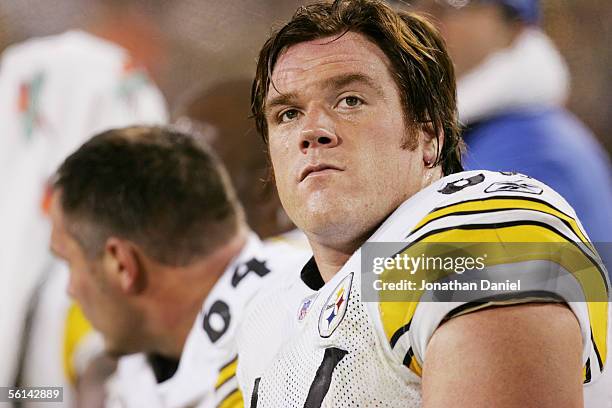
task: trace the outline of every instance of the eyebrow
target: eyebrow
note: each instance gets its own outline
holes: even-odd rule
[[[266,115],[275,107],[280,106],[284,106],[291,105],[294,100],[298,98],[297,93],[292,92],[288,93],[283,93],[278,95],[273,98],[266,104],[265,111]]]
[[[333,88],[338,89],[354,83],[360,83],[365,85],[373,89],[379,96],[383,96],[383,90],[372,78],[367,75],[360,73],[349,73],[332,77],[324,81],[323,84],[326,88]]]
[[[381,87],[370,77],[361,73],[348,73],[335,76],[327,79],[322,82],[322,86],[326,89],[328,88],[337,89],[342,88],[354,83],[361,83],[371,88],[380,96],[384,96],[384,93]],[[298,99],[298,94],[294,92],[280,94],[271,99],[266,105],[265,112],[267,115],[274,107],[292,105],[294,100]]]

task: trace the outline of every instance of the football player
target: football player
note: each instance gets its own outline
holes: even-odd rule
[[[237,363],[234,331],[241,319],[243,307],[276,270],[288,268],[294,258],[303,259],[302,253],[281,244],[265,245],[247,227],[241,207],[219,161],[208,148],[192,137],[169,128],[153,127],[131,127],[106,131],[92,138],[64,161],[57,172],[51,208],[52,230],[51,246],[54,253],[68,262],[70,269],[69,294],[74,297],[93,326],[103,335],[107,353],[120,357],[116,376],[110,381],[107,407],[234,407],[243,406],[235,375]]]
[[[578,407],[606,367],[609,323],[608,284],[605,272],[568,203],[544,184],[517,174],[480,171],[462,172],[453,67],[439,33],[424,19],[414,14],[397,13],[377,0],[339,0],[302,6],[288,23],[273,34],[260,52],[252,96],[253,112],[259,132],[266,139],[281,202],[292,220],[307,236],[315,256],[302,268],[300,280],[312,290],[300,302],[288,296],[298,284],[287,281],[252,303],[239,334],[240,365],[239,380],[249,407],[548,407]],[[488,242],[488,247],[512,255],[508,242],[535,242],[514,257],[499,255],[483,264],[490,276],[544,280],[563,271],[581,292],[575,296],[556,285],[532,292],[527,285],[488,296],[476,290],[471,301],[425,301],[425,295],[388,302],[379,294],[367,293],[368,269],[362,269],[367,244],[397,242],[400,249],[389,252],[388,257],[408,255],[417,244]],[[531,249],[564,242],[578,250],[568,264]],[[283,310],[295,306],[293,314]]]

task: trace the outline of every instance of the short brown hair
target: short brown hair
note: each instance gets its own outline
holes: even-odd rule
[[[271,83],[271,75],[279,56],[292,45],[332,35],[341,35],[349,31],[362,34],[379,47],[391,62],[395,81],[401,93],[405,116],[410,129],[420,126],[430,126],[436,136],[443,132],[445,140],[434,164],[441,164],[445,175],[462,171],[461,160],[462,144],[458,125],[456,99],[456,86],[453,66],[441,35],[427,20],[413,13],[397,12],[382,2],[375,0],[337,0],[332,3],[317,3],[300,7],[289,22],[271,35],[260,52],[251,95],[251,107],[258,131],[267,143],[268,134],[265,112],[265,102]],[[415,139],[404,142],[405,147],[415,146]]]
[[[107,237],[114,236],[130,240],[142,247],[149,256],[165,264],[182,266],[206,255],[232,238],[236,233],[243,217],[241,208],[221,163],[207,146],[189,135],[168,127],[148,127],[141,126],[109,130],[95,136],[67,158],[57,171],[54,186],[60,193],[60,203],[68,224],[68,229],[91,259],[102,254]]]

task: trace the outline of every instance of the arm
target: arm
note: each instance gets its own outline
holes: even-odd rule
[[[527,304],[487,309],[454,318],[440,326],[435,332],[428,345],[423,370],[423,408],[453,407],[458,408],[494,407],[498,408],[549,407],[583,407],[581,358],[582,342],[579,324],[572,312],[566,306],[555,304],[533,304]]]

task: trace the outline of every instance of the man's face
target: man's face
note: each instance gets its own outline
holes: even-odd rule
[[[65,216],[62,210],[58,193],[54,193],[50,212],[52,224],[51,249],[56,256],[66,261],[70,270],[68,293],[80,306],[90,323],[104,336],[106,350],[112,355],[122,355],[131,353],[140,350],[137,345],[140,327],[135,311],[130,307],[126,300],[109,280],[101,259],[95,260],[88,259],[79,243],[70,233],[67,228]]]
[[[272,81],[266,101],[266,118],[268,126],[269,148],[277,186],[283,205],[294,222],[309,235],[346,243],[359,239],[372,230],[406,199],[422,188],[425,167],[420,141],[413,150],[401,148],[408,134],[398,88],[393,79],[390,62],[380,48],[359,33],[348,32],[340,38],[332,37],[319,39],[294,45],[284,52],[277,61],[272,76]]]

